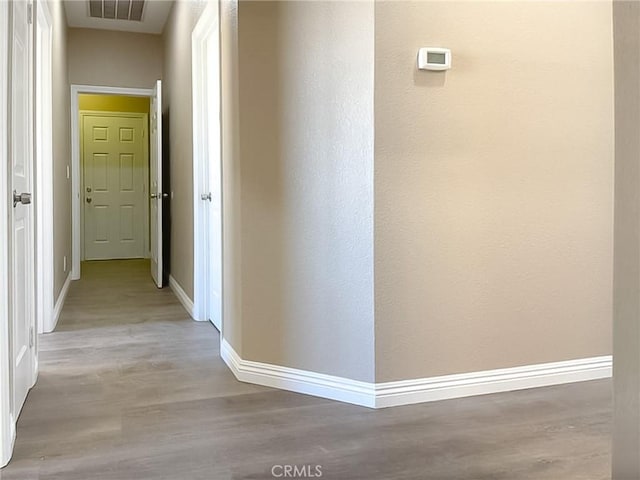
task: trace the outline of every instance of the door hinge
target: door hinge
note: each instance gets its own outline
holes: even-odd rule
[[[28,23],[30,26],[33,22],[33,4],[31,3],[30,2],[27,6],[27,17]]]
[[[29,345],[32,349],[35,343],[35,332],[33,326],[31,326],[29,332]]]

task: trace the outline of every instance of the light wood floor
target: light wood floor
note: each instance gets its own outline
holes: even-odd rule
[[[272,479],[271,467],[278,464],[321,465],[323,479],[337,480],[448,479],[547,480],[610,479],[611,382],[602,381],[379,410],[373,410],[237,382],[219,357],[218,333],[210,324],[192,322],[169,289],[156,290],[149,277],[146,261],[90,262],[83,266],[83,279],[73,284],[56,332],[40,338],[40,375],[19,420],[16,447],[12,462],[0,474],[1,480],[183,480]]]

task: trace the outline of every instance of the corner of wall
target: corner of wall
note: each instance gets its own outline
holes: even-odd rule
[[[52,92],[53,104],[53,162],[54,228],[54,302],[59,299],[69,273],[71,269],[72,259],[71,247],[72,243],[71,188],[71,180],[67,175],[71,165],[70,94],[68,52],[68,30],[63,3],[58,0],[51,3],[53,22],[53,40],[52,44],[53,66]],[[67,272],[63,269],[65,255],[67,259]]]
[[[194,298],[193,233],[193,187],[192,104],[191,34],[204,6],[197,6],[189,2],[175,2],[170,12],[163,34],[164,54],[162,64],[163,96],[163,110],[166,116],[163,134],[166,138],[164,143],[166,150],[163,155],[169,159],[169,164],[164,167],[169,171],[171,190],[169,205],[171,211],[170,254],[170,273],[190,299]]]

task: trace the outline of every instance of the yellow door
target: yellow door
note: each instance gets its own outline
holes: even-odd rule
[[[146,210],[147,206],[145,188],[148,169],[144,134],[145,124],[143,116],[115,116],[83,115],[83,146],[84,230],[84,258],[88,260],[109,259],[142,258],[146,256],[145,239]]]

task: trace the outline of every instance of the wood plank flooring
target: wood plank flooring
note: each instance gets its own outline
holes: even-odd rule
[[[18,424],[17,442],[12,462],[0,472],[0,480],[257,480],[277,478],[271,474],[274,465],[321,465],[323,480],[391,480],[395,479],[472,480],[594,480],[610,478],[611,383],[607,380],[379,410],[374,410],[237,382],[219,357],[219,335],[212,325],[191,321],[169,289],[157,290],[151,281],[144,260],[84,263],[82,280],[73,284],[56,333],[40,336],[40,377],[28,398]]]

